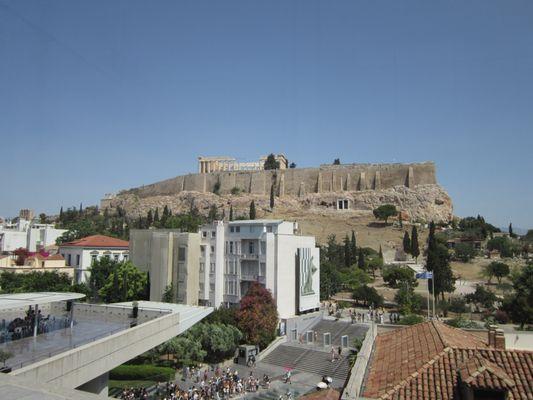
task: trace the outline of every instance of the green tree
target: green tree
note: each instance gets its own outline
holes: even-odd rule
[[[430,279],[428,284],[431,292],[435,288],[435,296],[441,295],[444,300],[444,292],[453,292],[455,289],[455,279],[450,264],[450,257],[447,246],[443,243],[441,239],[437,238],[435,234],[435,226],[434,222],[431,222],[428,240],[428,244],[426,264],[426,269],[433,272],[433,279]]]
[[[153,217],[152,210],[150,209],[147,214],[146,222],[147,222],[148,227],[154,226],[153,225]]]
[[[513,231],[512,224],[511,222],[509,225],[508,231],[509,233],[509,235],[511,238],[515,238],[516,236]]]
[[[484,308],[490,310],[494,309],[494,304],[497,299],[496,295],[491,291],[486,289],[483,285],[477,285],[474,293],[467,294],[465,297],[466,302],[475,305],[477,309]]]
[[[41,224],[45,224],[47,221],[47,217],[45,213],[40,213],[39,216],[39,221]]]
[[[455,257],[461,261],[465,263],[468,262],[474,258],[476,254],[476,251],[472,245],[468,243],[462,243],[462,242],[456,244],[454,249]]]
[[[296,163],[292,162],[291,162],[289,166],[290,169],[292,169],[296,168]]]
[[[501,283],[501,279],[506,276],[510,274],[510,269],[508,265],[502,262],[497,262],[495,261],[483,267],[482,274],[487,277],[489,285],[493,277],[497,278],[499,283]]]
[[[216,363],[221,362],[229,357],[233,356],[238,345],[243,336],[239,329],[234,326],[217,323],[199,323],[190,328],[187,333],[187,337],[200,342],[202,348],[206,353],[206,361],[210,363]]]
[[[119,263],[119,264],[110,277],[106,281],[105,285],[99,290],[100,297],[103,298],[106,303],[127,301],[140,300],[149,300],[143,298],[147,279],[147,274],[138,270],[138,268],[129,261]]]
[[[340,165],[341,163],[339,158],[335,158],[333,162],[333,165]]]
[[[417,279],[415,278],[414,273],[412,269],[406,266],[390,266],[383,271],[383,279],[386,284],[391,288],[398,289],[402,287],[406,287],[413,288],[418,285]]]
[[[274,184],[271,185],[270,196],[270,209],[274,209],[275,203],[275,188]]]
[[[340,291],[342,287],[342,280],[341,275],[336,269],[330,262],[326,261],[321,263],[320,268],[320,294],[321,300],[325,300],[329,299],[334,295]]]
[[[357,259],[358,257],[357,264],[358,268],[362,269],[363,271],[366,267],[365,258],[365,254],[362,248],[359,248],[359,253]]]
[[[208,217],[208,221],[212,222],[218,219],[218,210],[216,205],[214,204],[212,204],[209,210]]]
[[[387,224],[390,217],[397,216],[398,212],[395,206],[391,204],[385,204],[380,206],[373,210],[373,213],[376,219],[383,220],[385,221],[385,224]]]
[[[406,254],[410,254],[411,252],[411,241],[408,232],[406,232],[408,231],[404,232],[403,243],[403,249]]]
[[[415,314],[420,312],[422,307],[423,301],[422,296],[414,292],[413,288],[406,285],[403,285],[398,291],[395,295],[394,300],[398,305],[400,314],[405,315]]]
[[[412,226],[411,239],[411,248],[410,253],[414,258],[415,256],[415,261],[416,263],[419,255],[420,255],[420,251],[418,239],[418,234],[416,226]]]
[[[487,249],[491,251],[496,250],[500,252],[501,257],[507,258],[509,257],[513,257],[515,252],[518,252],[516,247],[508,237],[494,237],[487,242]]]
[[[529,324],[533,323],[533,264],[529,264],[523,268],[521,272],[512,277],[513,283],[514,293],[506,296],[503,303],[503,308],[510,316],[514,323],[520,323],[520,328],[524,329],[525,324]]]
[[[272,153],[267,156],[267,157],[264,164],[264,169],[267,170],[276,170],[280,168],[280,164],[278,160],[277,162],[275,155]]]
[[[374,279],[376,278],[375,274],[376,270],[378,270],[382,268],[384,263],[382,257],[374,257],[376,256],[367,258],[367,267],[372,273],[372,275]]]
[[[0,349],[0,362],[2,362],[4,367],[6,366],[6,361],[13,356],[13,353],[10,352],[2,349]]]
[[[352,230],[351,234],[350,251],[352,259],[351,260],[350,265],[352,265],[356,264],[357,260],[357,253],[356,236],[354,231]]]
[[[170,284],[166,286],[162,295],[162,300],[160,301],[167,303],[173,303],[174,301],[174,293],[173,288],[171,284]]]
[[[379,307],[383,305],[384,301],[383,296],[379,295],[375,288],[365,285],[361,285],[354,290],[352,294],[352,298],[358,302],[362,303],[364,306],[368,306],[372,305],[374,307]]]
[[[113,260],[109,257],[103,257],[98,260],[92,262],[92,264],[89,269],[90,273],[88,284],[89,290],[94,301],[100,301],[99,291],[104,287],[107,282],[109,278],[117,269],[119,265],[119,262]]]
[[[271,341],[275,338],[278,321],[278,316],[275,302],[270,292],[258,283],[253,282],[246,295],[240,300],[240,308],[237,314],[238,328],[243,334],[244,339],[247,343],[256,344],[262,349],[266,348]]]
[[[159,210],[157,206],[154,213],[153,221],[156,226],[159,226],[160,219],[159,214]]]
[[[234,219],[234,214],[232,205],[230,205],[229,220],[229,221],[233,221]]]
[[[352,264],[351,245],[348,235],[346,235],[344,241],[343,240],[344,258],[344,266],[345,268],[349,268]]]
[[[249,215],[249,219],[251,220],[255,220],[256,218],[256,209],[254,200],[252,200],[250,204]]]

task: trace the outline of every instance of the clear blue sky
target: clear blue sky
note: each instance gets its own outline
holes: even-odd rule
[[[57,212],[60,206],[96,204],[103,194],[195,171],[197,155],[230,155],[251,160],[270,152],[283,152],[299,166],[313,166],[339,158],[344,162],[402,162],[435,160],[439,181],[453,198],[457,215],[481,214],[494,224],[533,228],[533,156],[533,1],[428,1],[287,1],[146,1],[0,0],[0,144],[2,159],[0,215],[11,216],[26,206],[40,212]]]

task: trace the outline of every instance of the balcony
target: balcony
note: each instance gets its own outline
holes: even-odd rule
[[[264,284],[266,281],[265,276],[261,275],[247,274],[241,274],[241,275],[240,279],[243,281],[247,281],[258,282],[262,284]]]
[[[246,260],[258,260],[259,258],[259,254],[258,254],[243,253],[239,255],[241,259]]]

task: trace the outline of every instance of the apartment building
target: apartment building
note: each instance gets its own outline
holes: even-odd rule
[[[320,304],[319,289],[319,249],[316,245],[314,237],[297,235],[298,223],[279,220],[249,220],[226,222],[219,221],[201,227],[200,232],[201,239],[200,262],[200,285],[199,299],[202,304],[214,306],[237,306],[253,282],[258,282],[270,291],[276,301],[280,318],[288,318],[318,309]]]

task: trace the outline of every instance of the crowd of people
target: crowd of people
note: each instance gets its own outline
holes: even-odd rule
[[[231,370],[229,367],[224,370],[217,368],[210,372],[208,368],[204,369],[192,367],[184,367],[182,371],[182,385],[172,381],[164,383],[158,383],[154,389],[149,392],[146,388],[125,388],[122,393],[120,398],[124,400],[137,400],[146,399],[169,400],[221,400],[228,399],[249,392],[256,392],[262,388],[268,389],[270,386],[271,378],[264,374],[262,378],[254,376],[253,369],[247,377],[240,377],[237,370]]]

